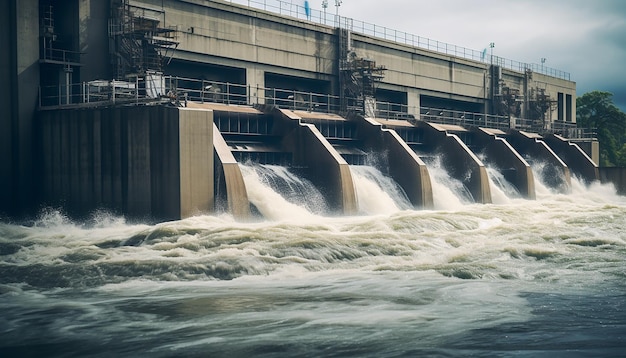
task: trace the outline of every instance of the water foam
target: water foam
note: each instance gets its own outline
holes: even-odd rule
[[[358,166],[354,165],[350,167],[357,195],[358,206],[361,213],[370,215],[389,214],[402,210],[407,210],[413,207],[403,189],[391,178],[382,174],[379,170],[372,166]]]
[[[305,191],[313,193],[314,188],[312,184],[306,184],[301,180],[293,175],[284,168],[274,166],[250,165],[244,165],[240,164],[250,202],[254,205],[265,218],[269,220],[310,220],[315,218],[316,216],[302,204],[303,200],[308,197],[322,196],[320,195],[304,195]],[[280,179],[287,185],[282,187],[285,190],[292,190],[286,195],[282,195],[272,187],[272,183],[277,183],[271,179]],[[284,196],[288,196],[295,200],[301,200],[299,201],[289,202]],[[294,188],[298,188],[294,195]],[[299,198],[296,194],[300,194]]]
[[[441,158],[437,157],[436,159],[432,160],[428,163],[428,170],[431,180],[434,204],[435,209],[440,210],[459,210],[465,205],[473,202],[473,199],[467,188],[459,181],[451,177],[442,165]]]

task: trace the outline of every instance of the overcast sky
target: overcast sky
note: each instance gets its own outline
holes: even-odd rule
[[[448,43],[480,51],[489,46],[490,41],[495,43],[494,55],[520,62],[541,64],[541,57],[546,59],[545,66],[570,73],[572,81],[577,82],[577,96],[595,90],[612,92],[615,104],[626,112],[626,0],[343,0],[339,10],[340,15]],[[309,0],[310,7],[317,10],[322,8],[322,0]],[[336,12],[335,0],[329,0],[328,12]]]

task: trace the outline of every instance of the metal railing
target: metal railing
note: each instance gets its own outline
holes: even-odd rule
[[[249,106],[261,104],[272,105],[287,109],[326,113],[341,113],[340,98],[332,95],[286,89],[256,87],[232,83],[171,76],[148,76],[144,78],[137,78],[133,81],[91,81],[78,84],[40,87],[39,105],[41,109],[87,106],[105,106],[119,104],[137,104],[149,102],[169,102],[183,107],[187,101]],[[594,129],[577,128],[576,123],[557,121],[549,122],[430,107],[416,107],[403,104],[387,102],[376,102],[375,114],[378,119],[415,121],[419,120],[434,123],[456,125],[464,127],[477,126],[498,129],[506,131],[512,128],[540,133],[557,133],[569,139],[585,139],[596,138]]]
[[[103,106],[117,104],[134,104],[159,101],[184,103],[184,101],[191,101],[203,103],[217,103],[229,105],[247,105],[264,104],[273,105],[294,110],[302,110],[331,113],[336,113],[340,111],[340,97],[332,95],[285,89],[257,87],[233,83],[203,80],[176,76],[149,76],[145,78],[137,78],[133,81],[101,80],[66,85],[44,86],[39,87],[39,108],[44,109],[83,106]]]
[[[514,71],[523,72],[527,70],[570,81],[570,73],[534,63],[525,63],[487,54],[486,50],[479,51],[419,36],[370,23],[341,16],[332,12],[308,9],[301,5],[279,0],[230,0],[229,2],[279,14],[323,25],[344,28],[354,32],[383,39],[456,57],[482,62],[495,64]]]
[[[41,53],[42,59],[48,61],[52,61],[66,63],[75,63],[77,64],[81,62],[80,57],[82,53],[81,52],[71,51],[61,49],[49,48],[43,48]]]
[[[597,139],[597,128],[581,128],[577,127],[576,123],[567,122],[559,121],[553,121],[550,125],[549,131],[554,134],[557,134],[569,139]]]
[[[416,120],[439,124],[456,125],[466,127],[477,126],[498,129],[505,131],[511,128],[511,122],[509,117],[470,112],[428,107],[410,107],[406,105],[384,102],[377,102],[377,109],[376,113],[378,118],[385,119]]]
[[[94,106],[99,106],[118,103],[136,103],[154,100],[158,97],[149,97],[150,90],[146,91],[145,82],[143,93],[139,90],[139,81],[132,82],[113,80],[110,81],[102,80],[65,85],[51,86],[41,86],[39,89],[39,107],[42,109],[48,108],[69,107],[73,107],[81,105]]]

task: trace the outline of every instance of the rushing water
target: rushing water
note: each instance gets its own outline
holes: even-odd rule
[[[468,188],[460,181],[451,177],[442,165],[440,156],[429,159],[428,166],[428,171],[431,178],[434,205],[435,209],[444,210],[455,210],[463,208],[464,205],[474,202],[474,199]]]
[[[391,178],[382,174],[379,170],[372,166],[362,165],[354,165],[350,167],[357,196],[359,211],[364,214],[374,215],[381,214],[390,214],[398,211],[412,208],[412,205],[403,189]]]
[[[322,214],[329,211],[323,195],[311,182],[296,175],[285,167],[272,165],[246,164],[248,165],[240,165],[250,201],[260,213],[264,217],[271,220],[278,220],[286,218],[297,219],[309,218],[314,214]]]
[[[98,212],[86,223],[74,223],[55,210],[43,213],[35,223],[24,225],[0,223],[0,357],[45,356],[133,357],[137,356],[262,357],[407,357],[428,356],[451,357],[479,356],[492,357],[622,357],[626,348],[626,198],[617,196],[611,187],[595,184],[588,188],[574,180],[571,194],[557,194],[538,184],[538,200],[510,199],[506,203],[484,205],[455,202],[450,209],[396,211],[382,216],[328,217],[313,214],[299,206],[274,203],[273,219],[242,224],[227,216],[202,216],[155,225],[126,223],[123,219]]]
[[[503,173],[495,168],[487,166],[486,169],[489,178],[490,188],[492,196],[492,202],[496,204],[505,204],[510,203],[511,199],[521,198],[522,197],[517,189],[514,185],[507,181]]]

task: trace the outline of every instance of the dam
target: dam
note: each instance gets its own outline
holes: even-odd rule
[[[494,182],[523,198],[534,199],[537,181],[561,193],[571,190],[573,176],[587,183],[600,180],[597,139],[575,124],[576,86],[568,73],[535,64],[522,63],[337,16],[331,18],[314,9],[308,17],[300,6],[280,1],[254,1],[247,6],[225,1],[181,0],[122,0],[100,1],[13,0],[2,5],[7,41],[14,49],[0,57],[12,86],[3,87],[2,103],[11,112],[2,122],[2,210],[9,215],[23,215],[43,205],[60,207],[76,217],[102,208],[140,219],[174,220],[202,213],[227,213],[244,220],[256,215],[271,216],[248,190],[254,175],[281,179],[283,189],[302,182],[312,190],[282,196],[321,197],[309,210],[320,213],[350,215],[372,212],[366,201],[374,192],[384,196],[398,209],[439,209],[442,176],[460,201],[483,204],[494,203]]]

